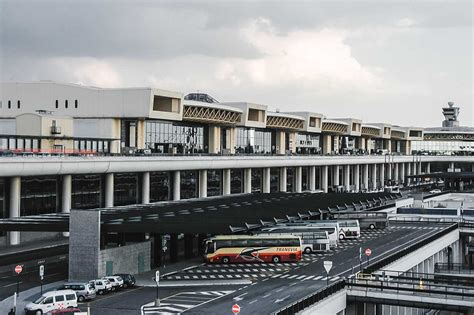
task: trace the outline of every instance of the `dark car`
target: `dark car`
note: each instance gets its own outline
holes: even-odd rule
[[[136,281],[133,275],[129,274],[116,274],[113,276],[120,276],[123,280],[124,281],[123,288],[132,287],[135,285]]]
[[[51,315],[68,314],[74,314],[82,311],[78,308],[63,308],[65,309],[61,309],[50,311],[52,312],[47,313],[47,315],[51,314]]]

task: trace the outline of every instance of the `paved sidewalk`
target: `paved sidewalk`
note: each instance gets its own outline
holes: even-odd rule
[[[196,267],[203,263],[202,258],[196,258],[168,265],[164,267],[156,268],[146,272],[140,274],[134,275],[136,280],[136,286],[156,286],[155,281],[152,280],[155,276],[156,269],[160,271],[160,278],[167,275],[178,272],[184,269],[188,269]]]
[[[17,311],[16,315],[24,315],[24,308],[26,304],[34,300],[40,296],[40,286],[33,288],[20,292],[20,296],[17,299]],[[13,306],[13,296],[12,296],[0,302],[0,314],[7,314]],[[43,292],[51,291],[55,289],[65,282],[63,280],[58,282],[51,283],[49,284],[43,285]]]

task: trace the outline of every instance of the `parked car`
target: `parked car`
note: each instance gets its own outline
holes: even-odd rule
[[[77,296],[74,290],[57,290],[43,293],[39,298],[34,301],[27,304],[24,309],[26,315],[31,314],[40,315],[60,309],[77,307]]]
[[[95,279],[97,280],[92,280],[88,282],[93,286],[96,291],[96,293],[100,295],[105,294],[111,291],[112,289],[112,285],[109,280],[103,279]]]
[[[124,283],[123,282],[123,287],[125,288],[129,287],[133,287],[135,285],[136,281],[133,275],[129,274],[116,274],[113,276],[118,276],[122,278]]]
[[[95,298],[96,296],[96,292],[94,288],[90,283],[80,282],[67,282],[57,289],[59,290],[70,289],[76,292],[78,302],[82,302],[86,300],[90,300]]]
[[[441,193],[441,190],[439,189],[435,189],[428,191],[432,194]]]
[[[105,279],[109,281],[112,285],[112,291],[116,291],[123,287],[124,282],[122,278],[119,276],[106,276],[102,278]]]

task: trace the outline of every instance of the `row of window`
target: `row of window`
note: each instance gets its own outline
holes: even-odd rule
[[[10,109],[12,108],[12,102],[13,101],[9,100],[7,102],[7,108]],[[17,108],[20,109],[21,105],[21,101],[19,100],[17,100],[16,105],[17,103]],[[3,104],[1,100],[0,102],[0,109],[4,108],[3,107]]]
[[[68,100],[65,100],[64,102],[64,106],[66,109],[69,107],[69,103]],[[78,100],[76,100],[78,99],[74,100],[74,108],[78,108]],[[59,107],[59,100],[56,100],[55,103],[55,108],[58,109]]]

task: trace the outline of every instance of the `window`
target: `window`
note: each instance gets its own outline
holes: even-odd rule
[[[75,294],[66,294],[66,300],[69,301],[76,300],[76,298]]]
[[[65,300],[64,296],[62,295],[57,295],[59,296],[55,296],[55,302],[61,302]]]
[[[78,101],[76,98],[75,103],[75,105],[74,105],[77,110],[78,106]]]
[[[11,102],[9,99],[8,104],[8,109],[11,109]]]
[[[59,108],[59,102],[57,99],[55,102],[55,108]]]
[[[67,110],[68,106],[68,100],[65,100],[65,107]]]
[[[44,304],[52,304],[53,302],[53,297],[49,297],[45,299],[43,303]]]
[[[20,109],[20,100],[18,100],[17,103],[17,108]]]

